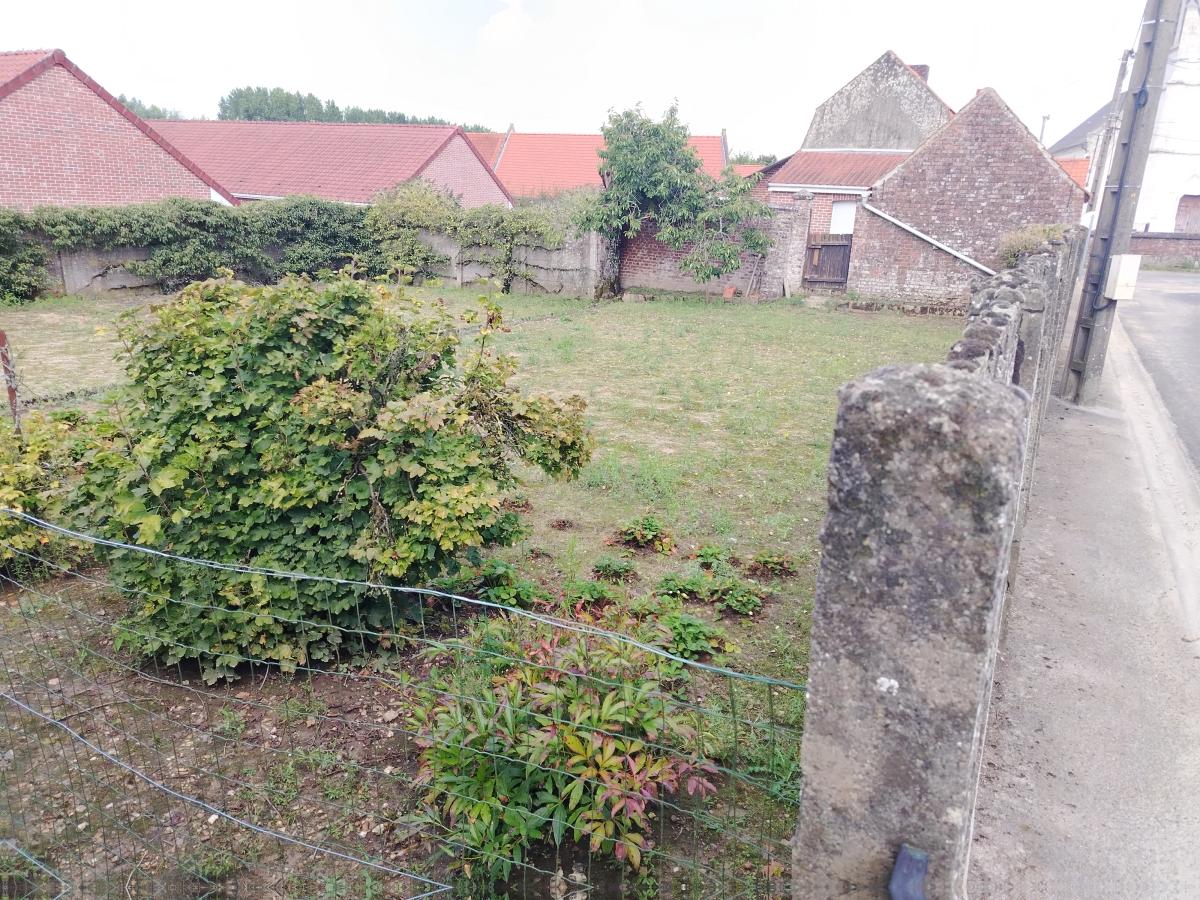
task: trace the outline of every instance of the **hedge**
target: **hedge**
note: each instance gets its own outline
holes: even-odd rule
[[[273,283],[284,275],[336,271],[353,262],[360,273],[429,275],[446,260],[417,237],[422,230],[447,234],[463,245],[479,248],[477,259],[490,264],[506,290],[521,272],[513,257],[518,244],[558,247],[566,239],[569,217],[559,207],[485,207],[465,211],[454,199],[419,181],[381,196],[372,208],[307,197],[260,201],[233,207],[209,201],[178,199],[116,207],[41,207],[28,214],[0,208],[0,304],[26,303],[47,289],[46,250],[140,248],[149,252],[148,259],[125,264],[131,272],[155,279],[166,293],[230,269],[246,282]]]

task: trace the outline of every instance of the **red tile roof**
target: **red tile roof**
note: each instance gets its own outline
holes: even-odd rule
[[[239,196],[271,197],[303,194],[349,202],[369,203],[376,194],[414,178],[458,130],[454,126],[205,120],[161,120],[155,125],[169,141],[197,160]]]
[[[1090,160],[1087,158],[1060,158],[1056,157],[1055,160],[1071,177],[1077,184],[1086,190],[1090,165]]]
[[[495,171],[511,195],[525,197],[559,194],[568,190],[590,186],[600,187],[602,183],[599,174],[599,152],[604,146],[604,138],[598,134],[567,134],[523,133],[514,131],[510,136]],[[688,142],[700,158],[703,170],[714,177],[720,176],[726,164],[724,140],[719,136],[692,136]]]
[[[497,155],[506,135],[502,132],[465,132],[467,138],[489,165],[494,167]]]
[[[7,93],[4,89],[8,83],[53,54],[53,50],[31,50],[29,51],[12,51],[0,52],[0,95]]]
[[[768,168],[765,178],[770,184],[863,188],[869,188],[911,155],[905,151],[842,151],[802,150]]]
[[[733,164],[732,167],[734,171],[738,176],[747,177],[756,173],[763,169],[763,166],[759,164]]]
[[[78,80],[153,141],[178,162],[228,202],[237,203],[232,194],[221,184],[137,115],[127,108],[65,56],[61,49],[48,50],[16,51],[0,52],[0,99],[6,97],[54,66],[60,66]]]

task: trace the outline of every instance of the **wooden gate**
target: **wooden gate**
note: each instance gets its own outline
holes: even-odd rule
[[[847,282],[852,239],[852,234],[817,234],[809,236],[803,282],[806,287],[835,290],[844,288]]]

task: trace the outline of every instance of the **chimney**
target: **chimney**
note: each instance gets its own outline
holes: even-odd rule
[[[920,64],[922,65],[913,65],[910,67],[923,81],[928,82],[930,67],[927,65]]]

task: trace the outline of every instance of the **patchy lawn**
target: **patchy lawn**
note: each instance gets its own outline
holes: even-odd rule
[[[745,559],[764,549],[784,549],[803,562],[800,577],[775,584],[776,595],[759,617],[726,621],[742,651],[725,660],[733,668],[795,681],[806,679],[808,621],[818,533],[825,509],[825,473],[840,384],[886,363],[938,361],[962,329],[957,319],[909,317],[891,313],[828,312],[787,300],[752,305],[686,298],[640,303],[592,303],[515,295],[501,300],[510,330],[499,345],[520,358],[519,378],[527,388],[559,395],[577,393],[585,397],[598,446],[592,463],[575,482],[555,482],[535,472],[528,473],[530,536],[507,556],[552,582],[589,575],[597,557],[615,552],[604,544],[622,524],[649,512],[671,528],[680,546],[674,554],[638,554],[633,592],[651,589],[663,574],[680,570],[697,547],[716,544]],[[479,291],[443,287],[418,291],[443,297],[455,308],[473,303]]]
[[[598,447],[593,461],[576,482],[554,482],[534,471],[527,471],[530,537],[504,555],[549,584],[589,576],[596,557],[615,553],[606,543],[622,524],[649,512],[673,531],[679,546],[675,553],[638,556],[632,591],[649,590],[663,574],[679,570],[698,546],[717,545],[746,558],[763,549],[787,550],[803,562],[800,577],[775,586],[776,595],[759,617],[728,623],[742,651],[726,660],[732,667],[796,681],[805,679],[808,609],[815,567],[814,552],[825,501],[825,472],[839,385],[882,364],[939,360],[961,330],[956,319],[820,310],[789,299],[750,305],[695,298],[671,298],[642,303],[602,303],[529,295],[498,296],[511,332],[498,338],[499,348],[520,358],[519,381],[533,390],[585,396]],[[22,308],[0,310],[0,323],[14,345],[24,399],[60,402],[92,396],[119,381],[123,373],[115,360],[117,317],[161,298],[67,298],[48,299]],[[454,309],[474,304],[482,290],[435,285],[413,289],[424,297],[442,297]]]
[[[839,385],[881,364],[938,360],[960,332],[957,320],[819,310],[787,299],[755,305],[673,297],[644,303],[606,303],[517,295],[498,298],[511,331],[497,337],[497,347],[520,358],[519,381],[533,391],[584,396],[598,448],[578,480],[558,483],[531,469],[513,507],[523,510],[530,529],[523,542],[499,554],[548,588],[591,578],[598,559],[631,597],[649,594],[665,575],[694,573],[702,557],[729,556],[768,593],[764,606],[750,615],[720,614],[712,603],[688,601],[687,613],[725,628],[734,647],[715,661],[736,670],[801,683],[805,680],[818,529],[825,509],[825,474]],[[6,682],[74,720],[95,742],[150,766],[181,793],[210,798],[226,811],[309,839],[440,879],[432,839],[409,818],[417,796],[413,750],[394,735],[404,698],[365,668],[245,680],[211,689],[179,670],[152,680],[112,648],[110,627],[121,601],[69,582],[35,592],[0,594],[0,657],[7,651]],[[392,894],[357,883],[371,872],[305,865],[292,850],[216,821],[206,811],[170,805],[125,777],[101,784],[111,828],[99,829],[89,808],[71,805],[69,741],[46,762],[50,726],[22,719],[13,746],[21,791],[0,796],[0,811],[29,824],[47,858],[75,858],[105,891],[160,883],[168,874],[155,847],[170,832],[187,881],[180,892],[236,878],[240,887],[255,895],[406,896],[415,886],[406,880]],[[749,726],[740,732],[713,722],[714,757],[768,784],[776,799],[724,779],[698,837],[696,821],[685,809],[660,818],[659,845],[719,866],[752,896],[779,895],[795,801],[803,693],[699,672],[687,687],[687,701]],[[66,298],[0,312],[0,323],[15,344],[24,396],[58,403],[92,396],[121,379],[114,325],[119,314],[152,302]],[[644,514],[657,517],[676,539],[668,553],[624,548],[617,530]],[[709,895],[677,865],[658,872],[663,897]],[[414,289],[463,310],[479,297],[476,290],[429,286]],[[797,561],[795,574],[770,574],[748,565],[762,550]],[[427,679],[429,665],[414,658],[384,661],[416,685]],[[753,835],[778,854],[766,863],[733,837]],[[527,896],[548,896],[546,883],[523,885]],[[317,879],[307,887],[285,883],[283,875]],[[635,890],[623,881],[604,896]],[[565,861],[538,860],[551,872]]]

